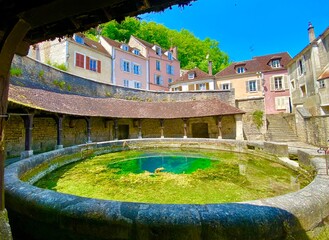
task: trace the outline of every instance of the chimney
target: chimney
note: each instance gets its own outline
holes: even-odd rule
[[[210,76],[214,75],[212,73],[212,61],[208,61],[208,71],[209,75],[212,75]]]
[[[175,46],[176,47],[171,47],[170,51],[172,52],[174,58],[177,59],[177,47]]]
[[[309,22],[308,27],[308,31],[309,39],[310,43],[314,41],[312,40],[315,40],[315,37],[314,28],[311,22]]]

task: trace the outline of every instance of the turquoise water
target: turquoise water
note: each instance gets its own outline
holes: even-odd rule
[[[143,156],[114,163],[108,165],[108,168],[116,169],[118,174],[123,174],[134,173],[136,174],[145,172],[145,171],[153,173],[158,169],[161,168],[161,172],[168,172],[178,174],[186,173],[187,174],[191,173],[199,169],[204,169],[210,167],[214,161],[208,158],[202,156],[198,157],[199,156],[167,155],[150,155],[146,156]]]

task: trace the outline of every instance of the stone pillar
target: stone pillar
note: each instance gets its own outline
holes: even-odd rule
[[[26,55],[28,52],[29,46],[28,44],[24,45],[23,40],[26,34],[31,28],[30,24],[25,21],[21,19],[17,19],[17,22],[12,22],[11,27],[8,27],[3,34],[2,40],[0,43],[0,111],[0,115],[7,115],[8,94],[9,90],[9,75],[11,64],[13,58],[15,53],[19,53],[22,55]],[[0,239],[12,239],[12,235],[5,208],[4,180],[5,147],[4,146],[5,142],[4,138],[5,138],[4,134],[6,118],[0,117],[0,230]]]
[[[91,118],[89,117],[84,118],[86,119],[87,131],[87,143],[91,143],[92,142],[91,139]]]
[[[21,159],[23,159],[29,157],[33,155],[33,151],[31,146],[32,144],[32,139],[33,121],[33,114],[23,115],[22,117],[24,121],[25,133],[25,149],[21,154]]]
[[[182,138],[187,138],[187,123],[188,119],[183,119],[184,125],[184,137]]]
[[[57,131],[57,146],[56,144],[55,149],[59,149],[63,148],[62,139],[62,132],[63,128],[62,125],[64,117],[63,115],[59,115],[56,117]]]
[[[236,123],[236,140],[244,140],[243,133],[243,129],[242,116],[241,114],[237,114],[235,115],[234,115]]]
[[[142,120],[140,119],[138,119],[138,139],[142,139]]]
[[[164,138],[164,119],[161,119],[160,122],[161,136],[161,138]]]
[[[218,133],[218,139],[222,139],[222,129],[221,131],[222,127],[222,124],[221,119],[222,121],[222,116],[218,116],[217,119]]]
[[[118,140],[118,119],[115,119],[113,120],[114,124],[114,140]]]

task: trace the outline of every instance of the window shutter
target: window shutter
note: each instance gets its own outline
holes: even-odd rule
[[[249,85],[249,81],[246,81],[246,92],[250,92]]]
[[[261,89],[260,80],[258,80],[256,81],[257,85],[257,91],[261,91]]]
[[[124,69],[124,62],[121,58],[120,65],[120,67],[123,72]]]
[[[89,70],[90,68],[90,59],[87,55],[86,57],[86,69]]]
[[[160,78],[160,84],[163,85],[163,79],[161,75]]]
[[[233,89],[232,88],[232,83],[229,83],[229,90]]]
[[[174,75],[175,70],[174,72],[174,66],[172,66],[172,70],[171,74]]]
[[[196,84],[196,90],[200,90],[200,85],[198,84]]]
[[[97,72],[100,73],[101,73],[101,62],[99,59],[97,62]]]
[[[288,79],[288,77],[287,76],[283,76],[283,85],[286,90],[289,90]]]
[[[209,90],[209,83],[207,81],[206,86],[206,90]]]
[[[157,84],[157,76],[158,75],[154,74],[154,83]]]
[[[270,79],[270,91],[274,91],[275,89],[275,78],[272,76]]]

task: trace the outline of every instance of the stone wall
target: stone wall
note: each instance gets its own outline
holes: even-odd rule
[[[32,150],[37,153],[53,150],[57,144],[57,127],[55,119],[50,115],[47,117],[35,115],[33,119],[32,142]],[[25,134],[24,123],[21,117],[17,115],[10,115],[5,131],[6,147],[7,157],[10,158],[18,156],[25,150]],[[68,116],[63,119],[62,138],[62,145],[65,147],[87,143],[87,123],[85,118],[76,118]],[[112,119],[91,117],[91,142],[98,142],[114,140],[114,123]],[[187,137],[192,139],[193,135],[192,127],[194,123],[205,123],[208,127],[208,138],[218,138],[218,129],[216,117],[205,117],[203,118],[192,118],[187,121]],[[184,138],[184,123],[182,119],[169,119],[164,121],[164,138]],[[160,120],[144,119],[141,122],[143,138],[160,138],[161,134]],[[118,119],[118,127],[126,125],[128,129],[127,137],[119,134],[118,137],[132,139],[138,138],[139,131],[138,126],[138,121],[133,119]],[[235,120],[233,116],[224,116],[222,119],[222,139],[235,139]]]
[[[95,97],[110,97],[130,100],[147,101],[151,102],[162,101],[184,101],[210,99],[217,98],[235,107],[234,96],[234,90],[228,91],[222,91],[218,90],[208,91],[182,92],[149,91],[118,86],[99,82],[84,78],[59,70],[37,61],[28,57],[23,57],[15,56],[12,63],[12,67],[18,68],[22,70],[22,76],[11,76],[10,82],[15,85],[26,86],[37,88],[46,89],[51,91]]]
[[[46,190],[30,185],[45,173],[63,165],[82,159],[84,150],[89,149],[90,154],[98,154],[129,149],[148,147],[189,147],[194,149],[201,148],[235,151],[249,151],[247,146],[254,143],[240,142],[228,140],[169,139],[153,140],[141,140],[115,141],[81,145],[40,154],[8,166],[5,172],[5,189],[9,218],[12,223],[13,233],[25,239],[135,239],[171,239],[175,240],[200,239],[308,239],[306,232],[312,230],[323,223],[328,218],[329,180],[323,173],[324,160],[314,157],[310,160],[319,173],[312,183],[299,191],[277,197],[238,203],[220,204],[147,204],[131,202],[109,201],[86,198]],[[258,141],[255,146],[260,149],[251,150],[251,154],[267,155],[271,159],[276,156],[264,152],[263,147]],[[29,171],[34,173],[27,178],[27,182],[23,182],[19,179]]]
[[[266,118],[264,108],[265,110],[265,105],[264,98],[257,98],[253,99],[236,100],[236,107],[246,112],[243,116],[243,124],[244,137],[248,140],[264,140],[264,136],[266,132]],[[259,110],[263,112],[263,125],[259,128],[256,126],[253,120],[253,113],[257,110]]]

